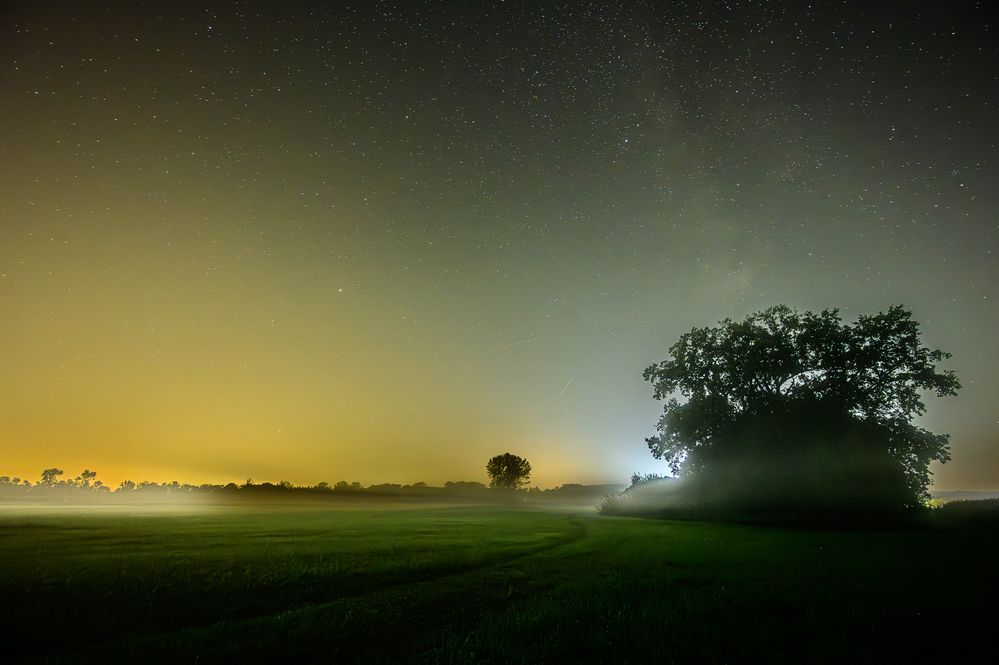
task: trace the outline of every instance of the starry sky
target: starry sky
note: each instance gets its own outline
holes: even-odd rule
[[[487,457],[509,450],[532,461],[534,485],[627,481],[632,472],[664,472],[645,447],[661,409],[641,375],[684,331],[781,303],[808,309],[839,307],[847,320],[901,303],[921,322],[926,344],[948,350],[965,388],[957,398],[931,401],[923,425],[952,435],[953,462],[936,468],[936,489],[999,489],[998,350],[999,42],[991,3],[607,2],[366,2],[352,3],[4,3],[0,21],[0,472],[34,478],[44,467],[94,468],[104,480],[211,482],[257,480],[394,482],[484,480]]]

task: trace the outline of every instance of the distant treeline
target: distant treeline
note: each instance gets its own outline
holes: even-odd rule
[[[448,481],[442,486],[431,486],[423,481],[408,485],[387,483],[364,486],[358,482],[339,481],[333,484],[322,482],[315,485],[299,486],[287,481],[255,483],[251,478],[240,484],[190,484],[174,481],[165,483],[122,481],[115,489],[98,479],[96,472],[86,469],[73,478],[65,478],[62,469],[52,468],[42,471],[39,479],[34,482],[16,477],[0,476],[0,501],[81,502],[125,501],[150,502],[202,498],[221,499],[261,499],[370,498],[492,500],[513,495],[528,500],[587,501],[618,493],[623,487],[615,485],[596,485],[566,484],[554,489],[497,490],[475,481]]]

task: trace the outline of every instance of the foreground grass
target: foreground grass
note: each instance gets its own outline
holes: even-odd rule
[[[243,509],[174,513],[0,511],[0,611],[5,657],[18,661],[252,662],[264,660],[314,662],[712,662],[961,660],[961,652],[989,639],[992,615],[979,612],[998,587],[994,528],[929,528],[898,531],[811,531],[733,525],[598,517],[593,514],[468,507],[409,510]]]

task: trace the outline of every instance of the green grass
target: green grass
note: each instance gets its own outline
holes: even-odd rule
[[[4,658],[16,662],[121,662],[251,662],[262,661],[506,663],[559,662],[792,662],[961,660],[962,650],[987,642],[999,573],[994,563],[998,538],[995,528],[932,528],[889,531],[814,531],[738,525],[599,517],[595,514],[464,507],[348,511],[317,508],[256,509],[246,507],[171,513],[0,509],[0,620]]]

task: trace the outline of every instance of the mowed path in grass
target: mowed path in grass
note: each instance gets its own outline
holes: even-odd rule
[[[594,513],[477,507],[348,510],[325,507],[244,507],[173,512],[102,510],[0,509],[0,613],[4,653],[15,662],[110,662],[136,658],[146,662],[558,662],[822,662],[941,657],[948,661],[989,636],[990,613],[976,609],[992,601],[999,579],[994,561],[997,539],[993,529],[914,529],[895,531],[816,531],[719,524],[600,517]]]

